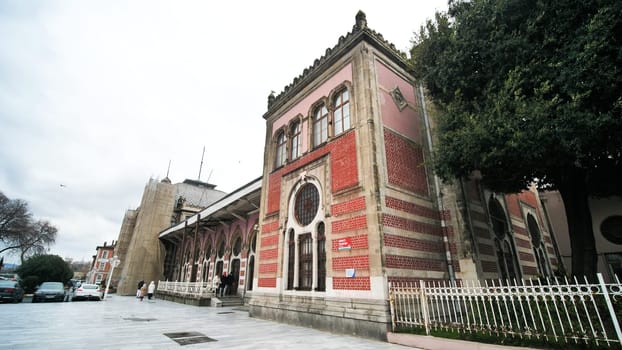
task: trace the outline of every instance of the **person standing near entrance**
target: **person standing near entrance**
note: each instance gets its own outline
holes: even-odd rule
[[[148,287],[147,293],[148,299],[149,300],[151,300],[154,294],[155,290],[155,285],[154,281],[151,281]]]
[[[230,273],[229,275],[226,275],[226,278],[224,282],[224,294],[226,295],[230,294],[233,281],[233,277]]]
[[[214,292],[216,296],[219,296],[220,292],[220,286],[221,282],[220,277],[216,274],[215,274],[212,280],[212,287]]]
[[[221,278],[220,277],[219,293],[220,297],[223,297],[226,293],[226,284],[228,277],[226,272],[223,272],[223,274]]]

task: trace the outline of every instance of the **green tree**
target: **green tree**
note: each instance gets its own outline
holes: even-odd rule
[[[622,34],[622,2],[618,0],[563,0],[555,1],[533,0],[474,0],[470,1],[450,1],[449,12],[436,14],[435,20],[428,21],[415,38],[411,54],[414,72],[423,81],[438,110],[438,140],[434,151],[435,169],[444,180],[466,176],[477,170],[481,172],[483,184],[495,191],[518,192],[534,182],[540,189],[559,190],[565,205],[571,243],[573,274],[592,276],[596,271],[595,244],[588,198],[622,194]]]
[[[73,276],[73,272],[68,263],[63,260],[60,256],[54,255],[35,255],[24,262],[16,271],[19,274],[25,289],[30,292],[34,289],[34,287],[44,282],[53,281],[67,283]]]

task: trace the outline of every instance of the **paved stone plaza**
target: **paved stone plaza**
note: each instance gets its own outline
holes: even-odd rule
[[[335,334],[248,317],[248,312],[238,308],[227,308],[199,307],[158,300],[140,302],[136,298],[111,295],[108,300],[99,302],[29,303],[26,299],[20,304],[0,304],[2,319],[0,326],[0,349],[88,349],[228,349],[340,349],[413,349],[408,347],[377,341]]]

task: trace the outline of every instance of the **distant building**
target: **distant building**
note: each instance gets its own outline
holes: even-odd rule
[[[147,282],[163,279],[164,249],[158,238],[159,233],[164,229],[185,219],[223,197],[226,193],[215,189],[215,185],[195,180],[186,180],[182,183],[172,184],[169,178],[164,178],[161,182],[151,178],[145,187],[140,205],[137,209],[126,211],[117,241],[116,254],[121,262],[119,266],[114,273],[113,280],[118,280],[118,293],[124,295],[134,295],[137,284],[141,279]]]
[[[615,276],[622,281],[622,197],[616,196],[606,198],[590,198],[589,202],[592,218],[592,222],[597,258],[597,271],[601,273],[606,281],[615,281]],[[563,201],[559,192],[555,191],[548,191],[539,194],[542,201],[551,225],[551,229],[557,241],[558,252],[566,272],[571,273],[572,261],[572,249],[568,229],[568,223]]]
[[[96,253],[93,257],[90,269],[87,273],[85,279],[86,283],[91,283],[98,284],[107,282],[108,276],[111,269],[110,259],[114,256],[115,250],[115,242],[114,239],[109,246],[106,241],[102,246],[96,246]],[[112,285],[116,285],[114,282]]]

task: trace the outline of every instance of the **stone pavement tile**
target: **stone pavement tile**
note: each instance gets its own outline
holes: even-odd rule
[[[249,317],[247,311],[229,307],[221,308],[199,307],[158,300],[140,302],[135,297],[109,296],[109,300],[99,302],[29,303],[0,305],[0,313],[7,322],[0,323],[0,349],[61,349],[65,350],[90,348],[146,350],[151,349],[175,349],[179,350],[208,349],[226,350],[231,349],[251,350],[272,349],[304,350],[311,349],[341,350],[350,349],[362,350],[381,349],[413,349],[404,346],[300,327]],[[211,342],[182,345],[164,334],[196,332],[215,340]]]

